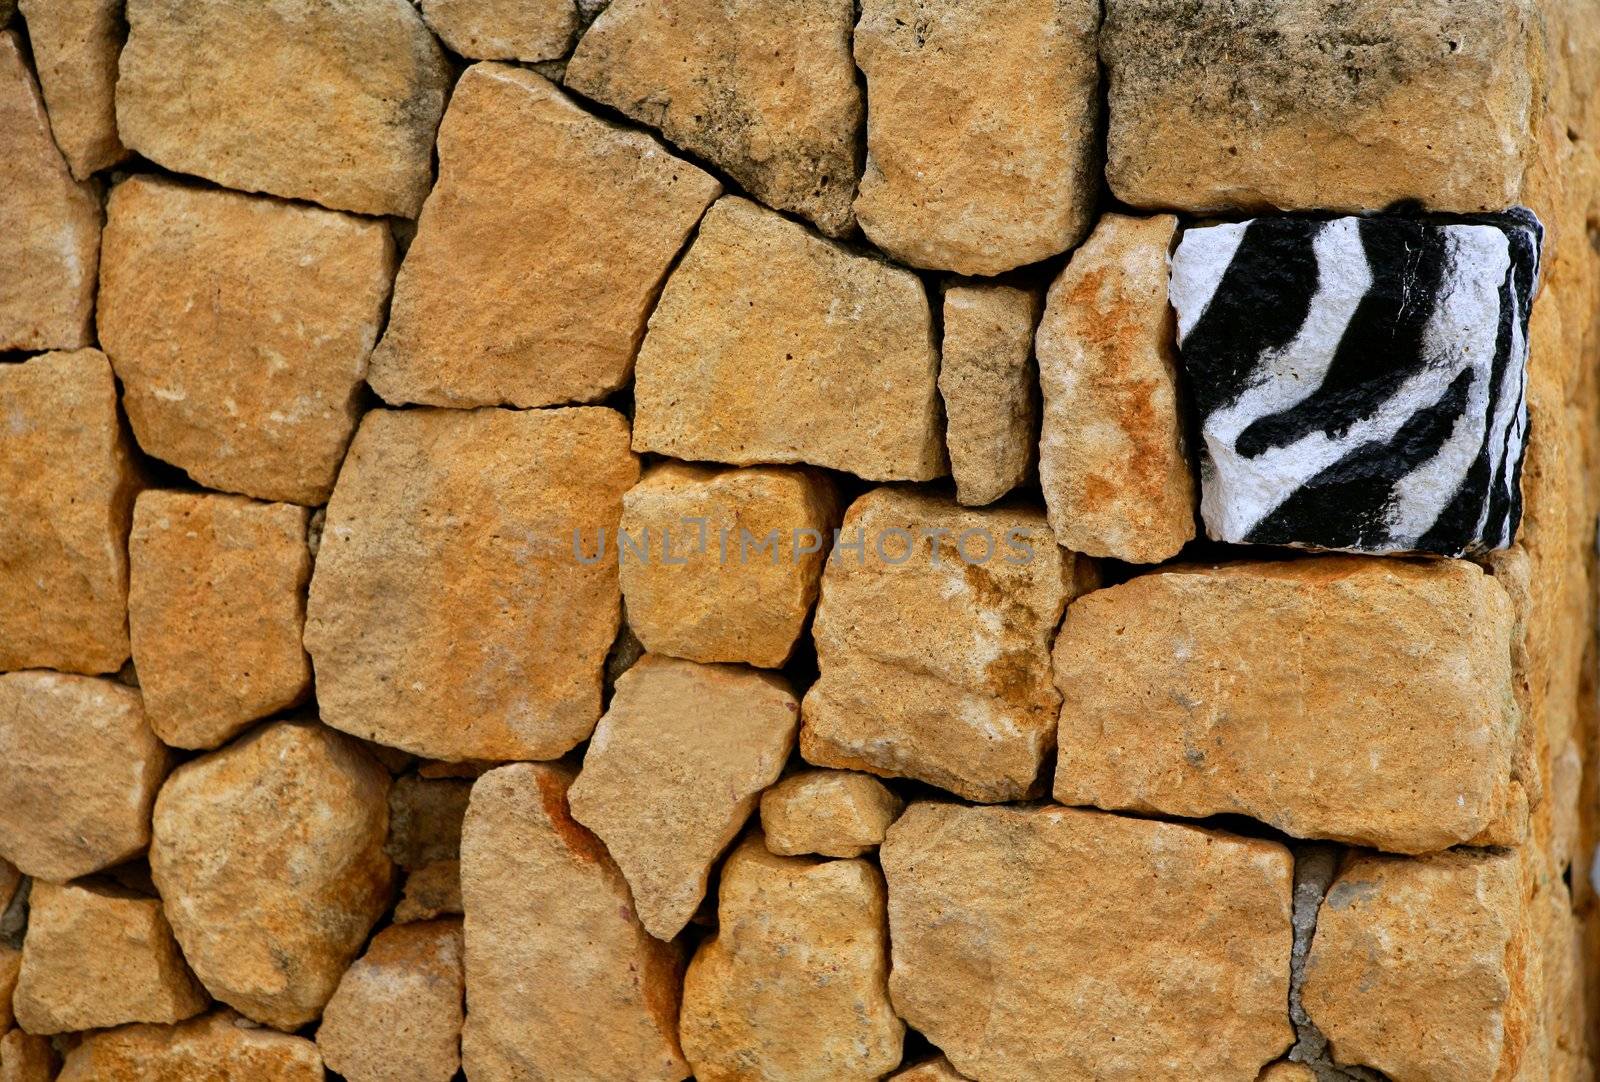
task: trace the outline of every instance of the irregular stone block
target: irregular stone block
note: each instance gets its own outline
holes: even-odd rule
[[[56,1070],[59,1062],[48,1038],[30,1035],[17,1028],[0,1038],[0,1082],[50,1082],[57,1077]],[[97,1077],[91,1082],[105,1082]]]
[[[451,76],[448,62],[412,4],[404,0],[346,0],[336,5],[320,0],[128,0],[129,37],[121,55],[116,98],[117,126],[126,145],[170,170],[202,176],[227,187],[299,199],[363,214],[415,217],[431,184],[431,151]]]
[[[774,854],[789,856],[812,854],[841,858],[855,858],[880,845],[886,830],[900,812],[904,802],[877,779],[862,773],[828,770],[805,770],[786,778],[763,793],[760,802],[761,823],[767,848]]]
[[[1302,1064],[1285,1062],[1280,1062],[1267,1068],[1261,1076],[1258,1082],[1318,1082],[1315,1073],[1308,1067]]]
[[[459,861],[455,860],[431,862],[408,871],[403,889],[402,897],[395,910],[393,919],[395,924],[431,920],[444,916],[462,914]]]
[[[1049,518],[1059,544],[1077,552],[1135,563],[1158,563],[1176,555],[1195,534],[1195,487],[1180,416],[1172,315],[1168,303],[1168,254],[1178,221],[1170,215],[1143,219],[1107,214],[1052,284],[1036,343],[1044,403],[1039,472]]]
[[[475,59],[496,59],[534,62],[557,59],[565,55],[579,24],[579,14],[573,0],[420,0],[421,13],[429,27],[451,50],[464,57]]]
[[[326,1074],[316,1045],[310,1040],[254,1027],[229,1010],[221,1010],[179,1025],[134,1025],[87,1035],[68,1055],[57,1082],[164,1082],[247,1079],[251,1082],[322,1082]]]
[[[0,916],[8,909],[21,884],[22,875],[16,867],[4,859],[0,859]],[[5,997],[0,996],[0,1003],[5,1002]],[[8,1026],[0,1025],[0,1032]],[[0,1015],[0,1020],[5,1016]]]
[[[393,861],[403,868],[417,868],[437,862],[458,860],[461,826],[470,795],[471,780],[452,778],[432,779],[409,775],[395,780],[389,794],[389,832],[386,850]]]
[[[566,67],[565,85],[660,131],[669,141],[718,166],[765,206],[805,216],[831,237],[845,236],[855,225],[851,202],[861,170],[860,133],[864,109],[851,52],[854,5],[848,0],[681,0],[668,6],[649,0],[613,0],[584,34]]]
[[[486,63],[472,66],[458,83],[439,133],[440,177],[418,223],[418,232],[399,274],[388,328],[372,360],[369,383],[387,402],[465,407],[506,404],[528,407],[599,401],[627,384],[648,313],[667,269],[721,185],[703,171],[667,153],[654,139],[587,114],[541,76],[509,65]]]
[[[1087,1082],[1165,1077],[1225,1082],[1254,1082],[1261,1067],[1286,1052],[1294,1036],[1286,1008],[1290,968],[1292,855],[1279,844],[1181,825],[1061,808],[982,808],[918,801],[890,828],[880,853],[886,879],[892,955],[890,993],[899,1016],[938,1046],[961,1074],[989,1082]]]
[[[331,501],[308,602],[305,644],[313,659],[322,718],[331,726],[420,755],[452,759],[556,758],[587,738],[599,716],[603,662],[618,630],[620,595],[613,556],[583,548],[602,529],[614,534],[624,492],[639,478],[624,418],[608,408],[531,411],[374,410],[365,415]]]
[[[121,0],[17,0],[25,22],[54,141],[75,177],[83,179],[128,157],[117,133],[114,101],[119,57],[125,35]]]
[[[946,472],[936,383],[938,362],[927,298],[920,280],[910,271],[849,251],[748,200],[727,196],[708,211],[692,246],[669,278],[640,349],[635,388],[634,448],[682,458],[739,464],[803,462],[847,471],[870,480],[928,480]]]
[[[0,942],[0,1033],[11,1030],[15,1022],[13,1007],[14,990],[20,974],[22,955],[21,950]]]
[[[104,355],[93,349],[52,354],[0,366],[0,402],[4,402],[5,433],[0,442],[0,603],[0,671],[39,667],[90,673],[116,672],[130,656],[126,614],[128,587],[126,544],[138,478],[130,444],[119,421],[115,377]]]
[[[949,285],[943,300],[943,342],[938,383],[946,416],[946,439],[959,503],[977,507],[997,501],[1025,480],[1034,459],[1039,408],[1033,352],[1034,328],[1038,322],[1042,299],[1038,291],[997,284]]]
[[[1062,803],[1199,818],[1221,813],[1247,814],[1293,836],[1332,839],[1402,853],[1428,852],[1463,843],[1487,827],[1508,800],[1511,764],[1519,721],[1510,679],[1511,606],[1501,586],[1469,562],[1418,563],[1333,556],[1317,560],[1182,568],[1143,576],[1082,598],[1070,608],[1054,647],[1056,681],[1063,697],[1055,796]]]
[[[137,175],[115,187],[109,201],[98,318],[100,337],[124,386],[124,404],[141,448],[183,469],[201,484],[266,499],[309,504],[325,503],[359,413],[356,398],[383,316],[395,259],[393,242],[386,224],[315,208]]]
[[[1266,219],[1188,230],[1174,255],[1171,288],[1183,358],[1204,440],[1202,509],[1210,536],[1220,540],[1382,553],[1421,551],[1455,555],[1511,545],[1521,516],[1520,476],[1529,423],[1525,398],[1528,316],[1537,281],[1541,227],[1529,212],[1522,210],[1472,223],[1442,225],[1400,218]]]
[[[467,1014],[463,1035],[462,1063],[471,1082],[508,1082],[529,1077],[559,1077],[576,1082],[679,1082],[691,1074],[679,1050],[677,1033],[681,959],[680,947],[650,937],[636,916],[627,883],[599,840],[570,817],[565,800],[572,776],[562,767],[513,763],[488,772],[476,781],[463,830],[461,871],[465,910]]]
[[[263,726],[223,749],[191,761],[176,769],[157,799],[149,864],[175,935],[194,971],[212,995],[255,1021],[293,1031],[317,1017],[389,902],[392,866],[384,853],[389,775],[356,742],[319,724],[297,721]]]
[[[1097,192],[1099,81],[1097,38],[1100,10],[1095,0],[864,0],[853,46],[868,87],[868,159],[854,207],[867,238],[902,262],[976,275],[991,275],[1055,255],[1074,245],[1088,229]]]
[[[956,1072],[945,1057],[938,1056],[919,1063],[889,1076],[890,1082],[967,1082],[965,1077]]]

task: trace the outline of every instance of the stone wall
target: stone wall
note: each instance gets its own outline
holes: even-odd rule
[[[1600,1006],[1595,553],[1600,443],[1600,11],[1588,0],[417,0],[0,0],[0,1082],[145,1080],[698,1082],[1537,1082],[1593,1079]]]

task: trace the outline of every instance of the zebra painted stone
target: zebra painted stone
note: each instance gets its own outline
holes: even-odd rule
[[[1520,477],[1528,425],[1525,395],[1528,314],[1536,286],[1542,227],[1531,212],[1519,209],[1447,224],[1402,217],[1270,218],[1189,229],[1173,254],[1170,296],[1177,313],[1179,343],[1202,443],[1202,513],[1209,535],[1217,540],[1372,553],[1426,552],[1454,555],[1503,548],[1513,541],[1521,516]]]

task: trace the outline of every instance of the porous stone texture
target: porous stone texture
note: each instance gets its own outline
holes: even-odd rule
[[[20,363],[0,364],[0,412],[6,437],[0,441],[0,671],[39,667],[88,673],[114,672],[130,657],[126,615],[128,580],[126,547],[138,477],[129,442],[118,419],[116,381],[104,355],[94,349],[46,354]]]
[[[968,1082],[963,1076],[956,1072],[945,1057],[937,1056],[895,1073],[888,1078],[893,1082]]]
[[[989,1082],[1130,1082],[1158,1077],[1254,1082],[1262,1066],[1285,1053],[1294,1037],[1285,1008],[1289,982],[1292,857],[1280,844],[1185,826],[1062,808],[985,808],[916,801],[890,829],[880,853],[888,885],[891,956],[890,993],[899,1016],[930,1039],[962,1074]]]
[[[460,1065],[460,1034],[463,1018],[462,931],[460,920],[395,925],[378,934],[362,957],[347,970],[325,1010],[315,1039],[327,1067],[351,1082],[450,1082]]]
[[[512,764],[487,772],[475,782],[462,839],[462,891],[465,908],[467,1015],[463,1033],[462,1063],[471,1082],[504,1082],[531,1077],[559,1077],[577,1082],[679,1082],[691,1074],[679,1050],[677,1025],[682,958],[679,946],[650,937],[636,916],[627,883],[599,840],[571,818],[565,802],[572,775],[559,766]]]
[[[86,881],[62,886],[37,881],[30,895],[29,921],[13,1003],[18,1024],[31,1033],[45,1035],[137,1023],[179,1022],[202,1012],[211,1002],[188,969],[164,915],[160,899],[136,895],[115,886]]]
[[[667,282],[639,352],[635,389],[634,448],[686,459],[748,464],[802,462],[846,471],[870,480],[927,480],[946,474],[936,381],[938,364],[927,294],[916,275],[815,236],[800,225],[745,199],[727,196],[708,211],[694,242]]]
[[[56,1077],[56,1069],[59,1063],[49,1039],[28,1034],[17,1028],[0,1038],[0,1082],[49,1082]]]
[[[0,762],[7,765],[0,773],[0,855],[26,875],[50,882],[62,882],[117,864],[140,853],[150,841],[150,809],[169,767],[168,753],[147,724],[138,691],[110,680],[32,670],[0,674]]]
[[[356,398],[384,313],[396,256],[387,225],[317,208],[137,175],[118,185],[109,198],[98,316],[101,341],[125,387],[123,401],[139,444],[146,452],[180,467],[203,485],[266,499],[311,504],[325,503],[358,415]]]
[[[451,77],[448,62],[411,2],[400,0],[206,0],[128,0],[129,37],[121,54],[116,94],[117,128],[128,147],[170,170],[202,176],[227,187],[310,201],[363,214],[415,217],[431,184],[431,149]]]
[[[166,744],[186,748],[216,748],[256,720],[297,704],[310,692],[311,666],[301,644],[305,591],[312,567],[306,541],[309,513],[298,505],[260,503],[234,495],[146,490],[137,500],[128,551],[130,565],[129,620],[132,648],[149,724]]]
[[[1108,182],[1117,198],[1132,205],[1193,211],[1267,208],[1372,210],[1413,199],[1436,211],[1499,211],[1518,199],[1528,158],[1532,85],[1528,49],[1534,21],[1529,0],[1261,0],[1176,7],[1168,0],[1108,0],[1100,50],[1109,78]]]
[[[1143,218],[1107,214],[1051,285],[1036,343],[1044,406],[1039,471],[1049,519],[1059,543],[1074,551],[1136,563],[1157,563],[1176,555],[1195,534],[1195,485],[1183,434],[1173,338],[1174,322],[1168,303],[1168,254],[1178,222],[1170,215]]]
[[[806,217],[829,236],[845,236],[856,223],[850,206],[861,169],[860,132],[864,111],[851,51],[854,5],[848,0],[686,0],[666,6],[651,0],[613,0],[585,33],[566,68],[565,85],[659,130],[669,141],[718,166],[764,205]]]
[[[967,510],[940,496],[899,488],[872,489],[850,507],[825,574],[813,629],[820,675],[804,697],[800,751],[811,764],[915,778],[983,803],[1022,799],[1041,793],[1040,771],[1051,745],[1060,699],[1050,680],[1049,640],[1088,568],[1053,542],[1042,514],[1025,509]]]
[[[1507,803],[1518,716],[1510,680],[1511,609],[1503,588],[1472,563],[1451,561],[1412,563],[1368,558],[1332,557],[1310,560],[1181,568],[1142,576],[1080,599],[1069,610],[1054,648],[1056,682],[1063,696],[1055,796],[1062,803],[1199,818],[1220,813],[1247,814],[1293,836],[1334,839],[1400,853],[1422,853],[1464,843],[1489,826]]]
[[[573,0],[420,0],[421,13],[429,28],[455,53],[471,59],[516,60],[534,62],[557,59],[565,54],[579,26],[579,12]]]
[[[712,176],[666,152],[654,139],[593,117],[536,73],[502,64],[484,63],[472,66],[457,84],[439,134],[440,177],[419,219],[417,235],[397,278],[389,326],[372,360],[369,382],[386,401],[463,407],[506,404],[524,407],[600,401],[626,384],[651,305],[672,260],[721,186]]]
[[[459,861],[455,860],[433,862],[408,871],[401,899],[395,909],[394,922],[398,924],[419,921],[433,920],[443,916],[462,915]]]
[[[838,858],[855,858],[877,847],[904,805],[901,799],[875,778],[858,772],[827,770],[804,770],[786,778],[762,793],[760,804],[761,825],[768,850],[775,854],[789,856],[812,854]]]
[[[647,654],[619,678],[609,708],[596,727],[579,775],[568,793],[573,817],[600,837],[628,881],[641,923],[656,939],[671,940],[685,926],[703,898],[709,870],[755,810],[761,791],[777,780],[794,745],[800,707],[784,678],[740,666],[704,664]]]
[[[242,1082],[322,1082],[326,1073],[316,1045],[310,1040],[251,1026],[231,1011],[221,1010],[179,1025],[136,1025],[90,1034],[68,1054],[57,1082]]]
[[[835,485],[821,472],[777,467],[722,469],[668,461],[652,467],[624,497],[619,539],[620,579],[630,628],[649,651],[704,662],[743,662],[762,667],[779,668],[788,659],[814,604],[831,534],[839,516]]]
[[[388,773],[353,740],[313,722],[295,721],[263,726],[225,748],[178,767],[156,801],[149,865],[174,933],[195,973],[212,995],[257,1022],[291,1031],[316,1018],[389,902],[392,867],[383,850],[387,819]]]
[[[23,16],[54,140],[74,176],[80,179],[116,164],[128,155],[117,133],[114,98],[119,56],[125,34],[120,0],[17,0]]]
[[[733,1082],[748,1079],[784,1079],[796,1082],[874,1082],[900,1062],[904,1026],[890,1005],[887,988],[888,950],[883,875],[867,860],[817,861],[772,855],[757,836],[750,836],[726,860],[719,889],[717,932],[699,948],[685,975],[681,1024],[684,1050],[699,1082]]]
[[[1039,399],[1033,355],[1034,330],[1039,320],[1042,298],[1037,290],[999,284],[959,284],[946,287],[943,300],[943,337],[938,384],[946,417],[946,441],[959,503],[979,507],[1000,499],[1024,481],[1033,462],[1039,416]]]
[[[863,230],[872,242],[904,263],[974,275],[991,275],[1052,256],[1074,245],[1089,228],[1097,189],[1099,70],[1096,50],[1100,10],[1095,0],[864,0],[854,39],[855,58],[866,77],[868,102],[867,161],[854,207]]]
[[[449,759],[557,758],[588,736],[599,716],[602,667],[620,620],[615,554],[596,556],[585,539],[616,530],[623,494],[639,477],[624,418],[609,409],[373,411],[364,417],[332,498],[308,601],[305,644],[314,661],[321,717],[336,728],[421,755]]]

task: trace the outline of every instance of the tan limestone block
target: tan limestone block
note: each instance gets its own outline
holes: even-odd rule
[[[828,770],[803,770],[786,778],[763,793],[760,802],[761,825],[768,850],[777,855],[790,856],[812,854],[838,858],[855,858],[877,847],[904,805],[901,799],[873,776],[857,772]]]
[[[1286,1062],[1282,1062],[1269,1066],[1261,1075],[1258,1082],[1319,1082],[1311,1068],[1303,1064]]]
[[[74,176],[83,179],[128,157],[117,133],[114,100],[119,57],[126,31],[121,0],[17,0],[25,22],[53,137]]]
[[[22,951],[18,948],[0,942],[0,1034],[9,1031],[15,1023],[13,1004],[14,990],[20,975]]]
[[[0,859],[0,915],[4,914],[19,890],[22,880],[22,873],[13,865],[4,859]],[[0,1025],[0,1033],[9,1027],[5,1025]]]
[[[937,1056],[895,1073],[889,1077],[890,1082],[968,1082],[965,1078],[953,1069],[945,1057]]]
[[[421,12],[430,29],[455,53],[471,59],[494,59],[533,62],[557,59],[565,55],[579,25],[578,10],[573,0],[420,0]]]
[[[959,503],[979,507],[999,499],[1026,480],[1033,457],[1040,408],[1033,354],[1034,327],[1038,323],[1042,299],[1038,291],[1006,285],[973,283],[947,286],[943,302],[943,342],[938,383],[946,417],[946,437]]]
[[[90,1034],[69,1053],[57,1082],[252,1082],[323,1082],[325,1071],[316,1045],[310,1040],[256,1027],[229,1010],[222,1010],[176,1025],[134,1025]]]

